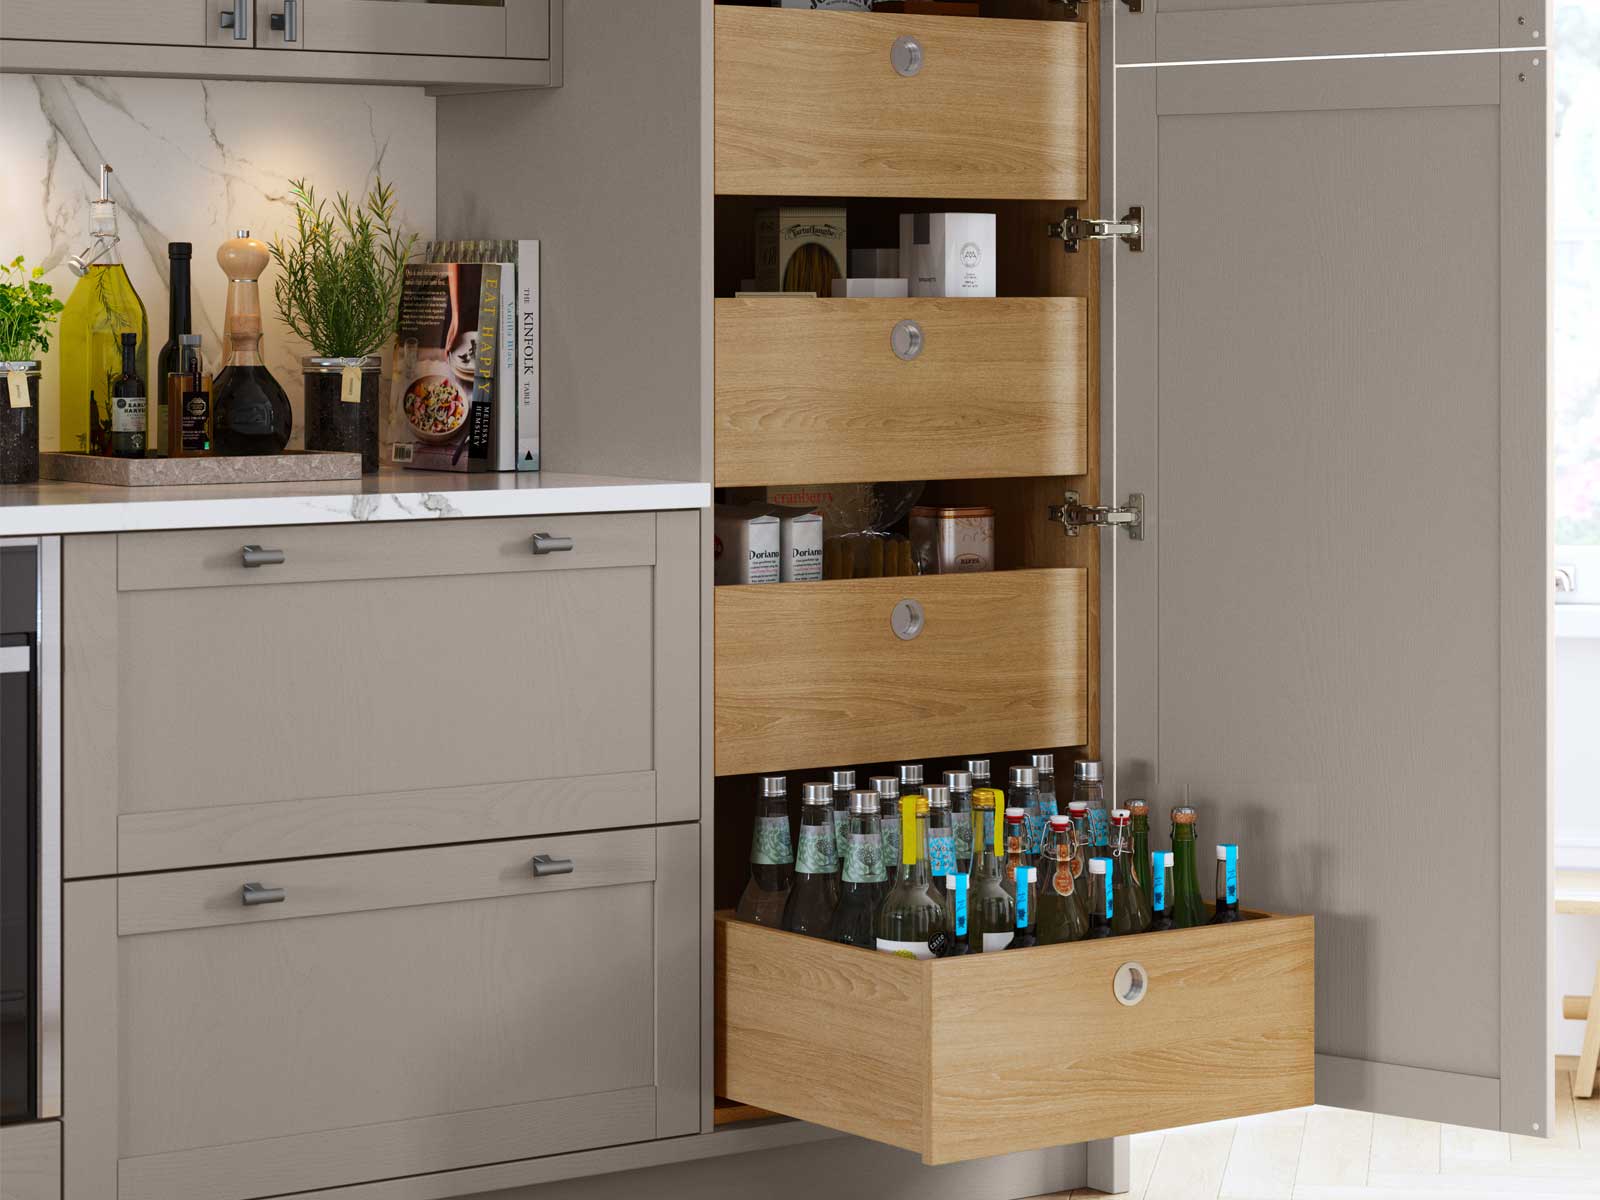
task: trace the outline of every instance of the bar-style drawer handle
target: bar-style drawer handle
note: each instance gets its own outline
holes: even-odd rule
[[[242,548],[241,557],[242,565],[247,568],[257,568],[267,565],[280,565],[286,562],[285,551],[278,549],[264,548],[258,545],[247,545]]]
[[[279,887],[270,887],[257,882],[243,884],[242,891],[242,905],[249,907],[285,902],[286,898],[286,889]]]
[[[574,873],[574,863],[571,858],[555,858],[547,854],[534,855],[532,862],[532,869],[536,877],[543,877]]]
[[[542,532],[533,534],[531,546],[534,555],[544,555],[556,552],[566,552],[574,549],[574,540],[570,537],[565,537]]]

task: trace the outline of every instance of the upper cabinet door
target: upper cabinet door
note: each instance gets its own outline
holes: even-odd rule
[[[469,57],[547,59],[550,53],[550,0],[300,0],[298,7],[304,10],[304,48],[311,50]],[[275,11],[283,9],[283,0],[271,0]]]
[[[3,25],[0,30],[5,39],[139,44],[175,46],[202,46],[208,43],[208,31],[216,22],[219,0],[143,0],[135,5],[122,0],[5,0]],[[220,7],[232,11],[234,0],[222,0]]]
[[[1251,907],[1316,916],[1317,1099],[1323,1103],[1540,1135],[1550,1128],[1548,691],[1551,595],[1547,463],[1547,55],[1530,50],[1117,68],[1113,216],[1143,206],[1143,252],[1115,245],[1111,477],[1102,492],[1145,495],[1146,538],[1105,542],[1113,577],[1107,744],[1119,796],[1199,807],[1203,843],[1241,843],[1242,893]],[[1119,30],[1219,5],[1145,0],[1143,15],[1115,4]],[[1320,6],[1253,4],[1264,24]],[[1465,1],[1442,7],[1482,20],[1485,6]],[[1529,4],[1524,28],[1545,30],[1542,8]],[[1346,3],[1320,9],[1391,10],[1397,5]]]

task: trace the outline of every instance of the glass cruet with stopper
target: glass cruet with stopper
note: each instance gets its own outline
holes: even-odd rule
[[[856,786],[856,774],[854,770],[838,769],[831,772],[831,781],[833,793],[833,816],[835,845],[841,867],[844,859],[845,842],[850,816],[850,796]]]
[[[1002,878],[1004,851],[1003,815],[999,811],[1004,799],[996,789],[974,790],[975,833],[979,836],[967,897],[970,950],[976,954],[1007,949],[1014,935],[1015,903]]]
[[[1109,938],[1114,935],[1113,921],[1114,917],[1113,892],[1110,875],[1111,859],[1095,856],[1089,860],[1088,867],[1089,891],[1088,895],[1089,909],[1087,939]]]
[[[1133,868],[1134,855],[1132,847],[1131,816],[1127,809],[1114,809],[1111,814],[1111,844],[1113,867],[1112,881],[1115,913],[1114,932],[1121,935],[1148,931],[1151,919],[1149,904],[1138,884]]]
[[[875,946],[880,951],[918,959],[941,957],[946,949],[943,908],[929,891],[925,864],[920,863],[917,818],[918,796],[909,795],[900,798],[901,857],[897,878],[878,911],[875,923]]]
[[[900,860],[900,837],[899,806],[900,790],[898,776],[872,776],[868,782],[880,799],[880,830],[886,869],[892,869]]]
[[[1038,892],[1037,940],[1041,946],[1082,940],[1087,934],[1087,911],[1083,893],[1077,886],[1074,869],[1073,831],[1069,817],[1057,814],[1050,823]]]
[[[969,771],[962,770],[951,770],[944,773],[945,785],[949,791],[952,828],[955,840],[956,873],[968,874],[971,869],[974,843],[972,809],[973,778]]]
[[[829,782],[813,782],[804,785],[793,882],[782,918],[782,927],[786,930],[815,937],[827,937],[831,929],[833,915],[838,899],[839,877],[832,818],[833,791]]]
[[[1094,856],[1109,856],[1109,823],[1105,802],[1101,762],[1090,760],[1075,762],[1072,801],[1084,803],[1089,828],[1089,855]]]
[[[1238,846],[1234,844],[1217,844],[1216,849],[1216,876],[1215,911],[1209,923],[1214,924],[1232,923],[1241,920],[1239,907],[1238,864]]]
[[[1042,811],[1036,768],[1030,766],[1011,766],[1008,775],[1008,797],[1011,807],[1022,809],[1025,814],[1026,851],[1030,864],[1035,864],[1042,851],[1046,818]]]
[[[250,236],[250,230],[238,230],[235,237],[222,243],[216,258],[228,278],[225,330],[227,353],[223,370],[216,376],[213,387],[213,444],[217,454],[226,456],[278,454],[288,445],[292,424],[292,411],[286,393],[261,361],[263,326],[258,280],[269,262],[268,246]]]
[[[1197,857],[1197,816],[1195,808],[1185,805],[1172,809],[1172,844],[1174,856],[1174,877],[1173,920],[1175,928],[1187,928],[1205,924],[1207,917],[1198,882]]]
[[[780,928],[793,881],[793,856],[784,775],[759,776],[757,783],[758,796],[750,853],[751,877],[737,905],[736,914],[737,919]]]
[[[881,833],[880,800],[877,791],[857,790],[851,795],[851,818],[846,838],[846,853],[842,869],[839,902],[835,910],[830,936],[832,941],[869,948],[875,945],[875,917],[888,889]]]
[[[1170,851],[1151,851],[1150,856],[1150,872],[1153,883],[1151,931],[1165,931],[1174,928],[1173,909],[1175,894],[1173,879],[1174,852]]]

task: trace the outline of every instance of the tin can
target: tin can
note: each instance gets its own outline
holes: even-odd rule
[[[993,571],[995,567],[994,544],[994,509],[990,507],[950,507],[918,506],[912,509],[909,522],[913,556],[919,574],[943,574]]]

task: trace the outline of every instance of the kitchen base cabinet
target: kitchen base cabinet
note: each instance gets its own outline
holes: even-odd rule
[[[8,1126],[0,1130],[0,1200],[61,1200],[61,1123],[57,1121],[38,1121]]]
[[[66,885],[66,1018],[74,1032],[66,1057],[66,1200],[237,1200],[458,1169],[690,1132],[699,1126],[698,825],[685,825],[75,882]]]

